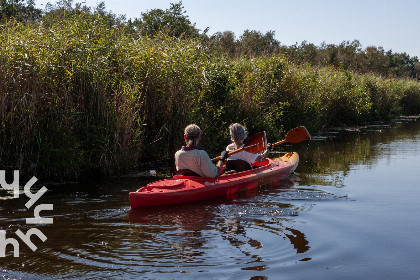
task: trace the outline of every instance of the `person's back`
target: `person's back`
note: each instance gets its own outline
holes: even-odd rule
[[[178,170],[185,170],[179,172],[185,175],[192,175],[196,174],[203,177],[209,177],[213,178],[218,176],[218,168],[214,165],[206,152],[202,149],[198,147],[188,147],[184,146],[176,152],[175,157],[175,163]]]
[[[175,154],[175,163],[177,171],[177,175],[192,176],[196,176],[209,177],[214,178],[220,175],[221,169],[223,162],[226,158],[226,151],[222,152],[222,156],[217,164],[218,165],[214,165],[211,160],[207,153],[202,148],[198,147],[198,143],[201,138],[201,129],[197,125],[191,124],[185,128],[184,134],[184,138],[186,142],[186,146],[184,146],[179,150]]]

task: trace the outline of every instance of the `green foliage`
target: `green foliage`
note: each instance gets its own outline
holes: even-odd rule
[[[47,29],[40,25],[27,26],[14,22],[7,22],[0,35],[0,74],[1,118],[2,122],[1,135],[2,144],[1,157],[6,157],[8,165],[21,170],[30,170],[41,177],[49,177],[54,175],[66,177],[78,176],[85,170],[94,166],[111,173],[117,169],[125,166],[130,154],[135,158],[141,132],[140,116],[137,112],[139,106],[136,92],[130,92],[132,99],[126,99],[131,77],[124,77],[125,56],[130,45],[120,28],[110,28],[100,18],[74,15],[63,21],[51,22]],[[128,136],[126,129],[132,130]]]
[[[198,35],[198,31],[190,21],[187,16],[181,1],[175,4],[171,3],[170,8],[165,10],[159,9],[153,9],[145,13],[140,14],[142,15],[141,19],[135,19],[133,23],[129,22],[140,32],[141,35],[150,35],[154,36],[162,32],[170,36],[178,37],[185,36],[194,37]]]
[[[362,73],[371,73],[392,78],[393,77],[404,77],[420,80],[420,63],[417,57],[411,57],[405,53],[394,53],[391,51],[385,52],[382,47],[367,46],[364,50],[359,41],[355,40],[351,42],[345,41],[338,45],[328,44],[323,43],[318,47],[305,41],[298,45],[297,44],[289,47],[283,47],[282,51],[286,53],[290,59],[300,63],[309,63],[320,66],[330,66],[341,67],[346,70]]]
[[[221,32],[217,32],[210,37],[207,43],[210,49],[213,49],[218,50],[226,54],[230,57],[234,57],[236,53],[236,49],[237,43],[235,38],[235,34],[231,31],[226,31],[222,33]]]
[[[322,43],[319,47],[305,41],[299,45],[283,46],[276,40],[274,31],[269,31],[264,34],[255,30],[246,30],[237,40],[234,33],[230,31],[218,32],[209,37],[206,35],[208,28],[201,34],[190,21],[181,2],[171,3],[169,8],[165,10],[159,9],[153,9],[141,14],[141,17],[133,20],[125,21],[125,16],[118,16],[106,11],[104,2],[100,2],[93,12],[107,22],[109,26],[118,25],[124,26],[125,31],[133,36],[155,36],[159,34],[181,38],[199,37],[211,49],[221,51],[232,58],[239,58],[245,55],[251,57],[263,55],[285,55],[291,60],[301,64],[308,63],[319,66],[329,66],[340,67],[346,70],[361,73],[371,73],[389,78],[398,77],[420,80],[420,62],[418,57],[411,57],[405,53],[394,53],[390,51],[385,52],[382,47],[369,46],[364,49],[358,40],[351,41],[344,41],[338,45]],[[0,0],[0,22],[12,18],[18,21],[41,21],[45,24],[55,20],[61,20],[73,14],[91,14],[91,9],[78,3],[72,8],[73,0],[59,0],[56,5],[46,4],[46,13],[42,15],[41,10],[34,8],[34,0],[27,0],[25,5],[22,0]]]
[[[257,55],[273,53],[279,46],[279,42],[275,38],[275,31],[270,31],[263,35],[261,32],[253,30],[254,31],[245,30],[243,34],[241,35],[239,40],[240,44],[239,51],[242,54],[250,55],[250,54],[254,56]]]
[[[35,9],[35,4],[33,0],[27,0],[25,5],[23,0],[0,0],[0,22],[3,22],[8,19],[13,18],[19,21],[34,21],[40,19],[41,15],[41,10],[36,8]]]
[[[0,168],[18,169],[29,176],[36,175],[40,178],[77,179],[93,171],[103,174],[120,174],[146,161],[172,158],[174,153],[183,143],[183,128],[190,123],[196,123],[205,131],[201,145],[212,155],[216,155],[229,143],[228,126],[235,121],[244,124],[251,134],[265,130],[270,141],[280,140],[288,130],[298,125],[306,125],[311,132],[338,125],[354,125],[370,120],[386,120],[403,113],[420,114],[420,85],[417,81],[356,74],[346,69],[349,65],[319,67],[309,63],[293,63],[287,56],[276,55],[252,56],[236,57],[222,47],[217,47],[199,37],[181,38],[162,32],[149,36],[138,36],[122,19],[104,11],[104,5],[92,11],[84,7],[70,8],[65,0],[62,5],[49,11],[39,23],[24,23],[7,19],[0,29]],[[219,41],[235,43],[231,46],[237,48],[232,33],[222,33]],[[307,46],[307,53],[317,57],[315,47]],[[273,46],[270,35],[266,35],[268,47]],[[265,35],[250,32],[252,38]]]
[[[408,81],[400,80],[399,83],[402,88],[402,97],[400,96],[399,100],[399,104],[402,109],[403,113],[404,114],[408,115],[412,115],[419,114],[420,110],[420,99],[418,84],[413,82],[414,81]]]

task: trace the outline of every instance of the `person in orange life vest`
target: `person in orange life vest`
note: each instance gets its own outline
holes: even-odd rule
[[[222,169],[223,163],[227,157],[227,152],[223,151],[219,160],[216,165],[213,164],[207,152],[197,145],[201,139],[202,135],[201,130],[198,126],[194,124],[190,124],[185,128],[184,133],[184,138],[187,146],[184,146],[179,150],[175,153],[175,163],[177,171],[176,175],[209,177],[214,178],[220,175]]]
[[[233,170],[237,172],[248,170],[252,168],[252,164],[256,162],[261,162],[265,160],[269,153],[271,149],[271,144],[269,143],[266,150],[260,154],[251,153],[244,150],[233,155],[229,156],[226,163],[225,172],[231,171]],[[226,151],[230,152],[241,148],[245,145],[244,142],[247,136],[247,131],[242,125],[238,123],[234,123],[229,126],[229,130],[232,143],[226,147]]]

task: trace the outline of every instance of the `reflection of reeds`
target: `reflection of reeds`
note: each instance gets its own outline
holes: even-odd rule
[[[137,165],[142,158],[169,158],[183,142],[182,131],[186,124],[193,122],[199,124],[205,132],[202,143],[212,155],[222,149],[228,143],[227,126],[233,122],[243,122],[251,133],[262,130],[273,140],[281,139],[284,131],[298,125],[305,125],[313,131],[329,126],[354,123],[375,119],[386,119],[404,112],[420,113],[420,84],[405,80],[385,80],[371,75],[358,75],[334,68],[316,68],[308,65],[298,66],[279,56],[252,58],[228,59],[225,55],[209,49],[201,42],[195,39],[180,40],[163,35],[153,38],[144,37],[138,38],[125,31],[124,25],[111,26],[99,16],[80,13],[57,21],[46,18],[43,23],[30,25],[10,21],[0,26],[0,169],[18,169],[31,176],[62,178],[77,178],[87,170],[96,170],[100,174],[115,174]]]

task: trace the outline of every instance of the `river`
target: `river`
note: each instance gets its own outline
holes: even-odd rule
[[[25,207],[27,200],[22,190],[18,199],[10,191],[0,190],[0,230],[5,230],[7,238],[15,238],[20,244],[19,257],[13,257],[12,245],[7,246],[6,257],[0,258],[0,275],[6,279],[252,279],[420,279],[420,244],[418,240],[420,229],[420,121],[400,121],[392,124],[366,127],[356,131],[337,132],[296,145],[283,146],[280,150],[300,152],[300,162],[296,172],[290,178],[231,199],[223,198],[208,201],[147,209],[129,210],[128,193],[152,180],[136,179],[84,185],[54,186],[44,185],[50,190],[39,199],[39,203],[53,204],[53,210],[40,212],[42,216],[53,218],[53,223],[41,225],[26,224],[26,219],[34,216],[34,209]],[[34,235],[31,239],[37,248],[34,252],[18,238],[15,232],[19,229],[25,233],[34,226],[48,238],[44,242]]]

